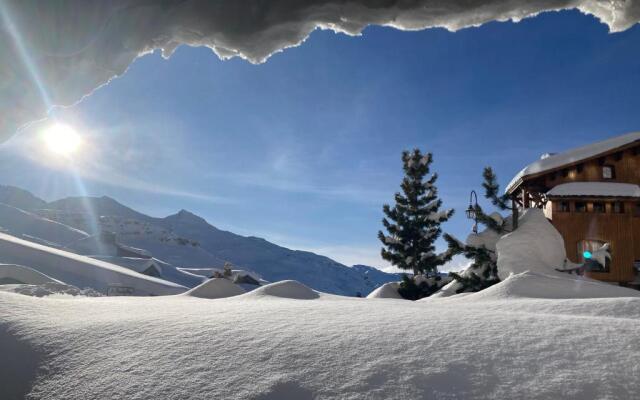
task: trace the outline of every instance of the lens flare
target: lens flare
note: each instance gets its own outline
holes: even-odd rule
[[[80,135],[70,126],[62,124],[56,124],[51,126],[44,131],[42,136],[45,144],[50,152],[64,156],[69,156],[78,150],[82,143]]]

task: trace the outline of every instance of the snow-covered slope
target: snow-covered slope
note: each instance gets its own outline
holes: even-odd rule
[[[26,197],[32,214],[37,213],[41,221],[54,220],[62,226],[95,235],[102,231],[113,232],[120,244],[144,250],[157,259],[180,268],[222,268],[226,260],[241,268],[258,274],[268,281],[295,279],[315,289],[331,293],[354,296],[359,293],[364,296],[384,283],[399,280],[398,275],[385,273],[370,267],[358,266],[351,268],[327,258],[310,252],[290,250],[256,237],[246,237],[217,229],[202,218],[184,210],[165,218],[150,217],[125,206],[108,197],[73,197],[47,203],[17,188],[1,187],[0,198],[16,198],[13,207]],[[81,238],[73,242],[57,243],[37,241],[52,246],[63,246],[72,251],[87,255],[108,256],[118,256],[117,251],[91,238]]]
[[[0,185],[0,203],[10,205],[27,211],[36,210],[42,208],[47,204],[44,200],[40,199],[29,192],[20,188],[12,186]]]
[[[60,246],[88,237],[87,233],[60,223],[50,220],[7,204],[0,203],[0,230],[15,236],[22,237],[26,239],[54,246]]]
[[[82,288],[90,287],[103,293],[112,293],[135,295],[166,295],[182,293],[187,289],[180,285],[160,279],[137,273],[126,268],[87,257],[41,245],[5,234],[0,233],[0,262],[26,266],[57,280]]]
[[[640,332],[640,300],[632,290],[599,284],[612,290],[602,299],[548,299],[526,296],[529,287],[543,288],[550,283],[535,274],[524,274],[497,284],[488,292],[414,302],[391,300],[368,300],[317,294],[314,299],[296,300],[287,297],[301,286],[286,282],[275,295],[272,290],[213,300],[179,295],[153,298],[41,299],[0,292],[0,387],[8,398],[52,399],[117,398],[143,399],[178,398],[201,399],[613,399],[634,399],[640,386],[638,368]],[[314,291],[300,290],[306,297]]]
[[[398,279],[392,274],[387,275],[388,280],[383,280],[384,273],[377,274],[373,284],[369,277],[371,272],[351,268],[325,257],[309,252],[292,250],[279,246],[257,237],[245,237],[215,228],[202,218],[185,210],[164,218],[153,218],[137,212],[107,197],[98,198],[74,198],[64,199],[48,204],[49,211],[46,215],[72,226],[90,230],[91,223],[78,219],[78,213],[85,209],[91,209],[94,215],[101,216],[95,225],[114,232],[122,243],[148,250],[155,257],[178,267],[222,267],[225,260],[250,271],[254,271],[269,281],[295,279],[315,289],[331,293],[354,296],[358,293],[365,295],[384,282]]]

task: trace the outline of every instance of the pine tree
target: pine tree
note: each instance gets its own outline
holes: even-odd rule
[[[497,256],[495,246],[497,239],[509,231],[508,221],[504,220],[499,213],[487,215],[479,205],[475,205],[474,209],[478,223],[485,226],[486,230],[479,234],[474,234],[468,239],[466,244],[461,242],[449,234],[444,234],[444,239],[448,242],[450,252],[454,254],[462,254],[466,257],[473,260],[472,264],[462,273],[449,273],[459,283],[457,293],[480,291],[500,281],[497,268]],[[510,210],[508,194],[499,195],[499,186],[494,172],[490,167],[486,167],[483,172],[484,181],[482,185],[485,190],[485,198],[489,199],[494,206],[501,210]]]
[[[423,155],[420,150],[416,149],[411,152],[405,150],[402,154],[405,176],[401,184],[402,193],[395,193],[395,206],[383,205],[383,211],[386,216],[382,222],[388,234],[379,231],[378,236],[383,245],[381,257],[400,269],[413,271],[414,275],[421,274],[433,275],[437,273],[437,268],[450,260],[453,254],[448,251],[440,254],[436,254],[434,243],[442,233],[440,225],[452,216],[453,210],[440,210],[442,202],[438,197],[436,188],[437,174],[433,173],[429,177],[432,154],[428,153]]]

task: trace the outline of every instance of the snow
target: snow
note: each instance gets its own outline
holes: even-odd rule
[[[551,189],[547,194],[549,196],[556,196],[560,197],[567,196],[585,196],[608,197],[640,197],[640,186],[633,184],[610,182],[571,182],[558,185]]]
[[[320,293],[311,289],[299,282],[292,280],[287,280],[269,284],[261,287],[245,295],[249,297],[256,297],[260,298],[265,297],[279,298],[303,300],[310,300],[320,298]],[[325,296],[330,296],[332,295],[325,294]]]
[[[0,285],[0,291],[10,292],[28,296],[39,297],[74,297],[78,296],[89,297],[100,297],[104,295],[90,288],[82,289],[60,282],[48,282],[41,284],[26,284],[4,285]]]
[[[634,132],[618,136],[599,142],[573,149],[562,153],[551,155],[536,161],[528,165],[515,176],[506,188],[506,192],[510,192],[519,182],[522,178],[561,167],[565,165],[579,162],[598,155],[605,152],[624,146],[633,142],[640,141],[640,132]]]
[[[386,299],[403,299],[401,295],[398,292],[399,286],[400,286],[399,282],[389,282],[384,284],[370,293],[366,298],[369,299],[383,298]]]
[[[527,271],[544,274],[559,275],[555,268],[562,268],[566,259],[566,253],[563,239],[560,234],[546,218],[542,210],[536,208],[525,210],[519,220],[519,228],[501,238],[496,244],[497,254],[498,275],[501,280],[505,279],[512,273],[521,273]]]
[[[137,273],[126,268],[87,257],[41,245],[17,238],[0,232],[0,262],[27,266],[59,281],[81,288],[90,287],[102,293],[108,293],[111,288],[126,288],[125,292],[136,295],[160,295],[177,294],[186,291],[185,287],[171,282]]]
[[[640,299],[635,291],[600,283],[569,284],[578,280],[552,278],[532,272],[513,276],[483,292],[442,299],[431,299],[415,302],[382,300],[376,301],[319,294],[312,300],[298,300],[269,295],[255,296],[255,292],[229,298],[210,300],[186,296],[54,299],[29,297],[0,292],[0,384],[6,397],[40,399],[128,398],[133,399],[172,398],[207,399],[405,399],[410,398],[459,399],[557,399],[635,399],[639,385]],[[568,292],[564,298],[551,298],[543,292],[552,284],[558,287],[552,293]],[[301,287],[291,282],[272,286],[288,292]],[[577,298],[588,292],[591,296],[597,290],[601,298]]]
[[[81,230],[72,228],[68,226],[42,217],[27,211],[8,205],[0,203],[0,226],[7,232],[15,236],[22,237],[43,242],[52,242],[62,245],[85,238],[89,235]]]
[[[246,293],[244,289],[227,279],[221,278],[213,278],[206,281],[200,285],[184,293],[183,295],[188,296],[210,299],[223,298],[235,296]]]
[[[60,282],[31,268],[19,265],[11,264],[0,264],[0,284],[9,282],[13,283],[39,285],[47,283]]]
[[[492,300],[522,298],[561,299],[583,299],[629,297],[640,297],[640,291],[634,290],[603,282],[580,277],[576,278],[571,275],[564,274],[560,275],[542,274],[527,271],[519,274],[512,274],[503,281],[484,290],[470,295],[467,300]]]

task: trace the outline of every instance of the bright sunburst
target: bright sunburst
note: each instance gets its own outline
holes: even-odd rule
[[[70,156],[78,150],[82,143],[82,140],[79,134],[71,127],[67,125],[57,123],[49,127],[43,132],[42,137],[49,151],[56,154],[64,156]]]

